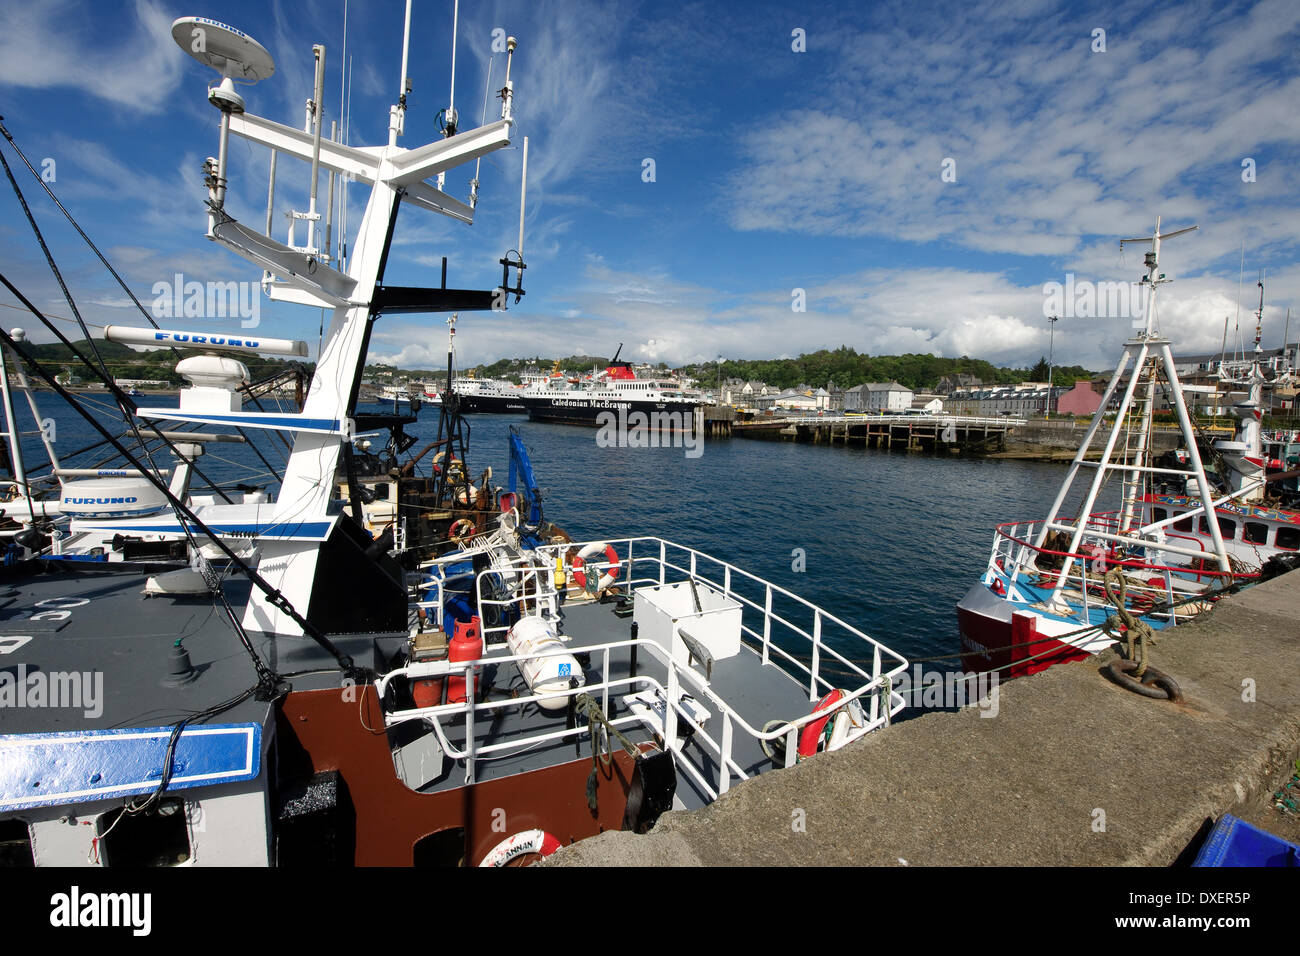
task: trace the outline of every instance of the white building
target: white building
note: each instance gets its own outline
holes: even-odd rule
[[[758,398],[756,404],[761,409],[773,408],[806,413],[814,413],[819,409],[817,397],[793,390],[765,395]]]
[[[888,413],[904,413],[911,407],[914,394],[912,390],[896,382],[888,383],[867,383],[848,389],[845,393],[844,408],[845,412]]]
[[[933,415],[941,413],[943,409],[943,400],[939,395],[919,393],[914,395],[909,411],[914,414]]]
[[[997,416],[1031,417],[1044,415],[1048,409],[1048,387],[1041,383],[1022,383],[1018,385],[971,389],[957,389],[950,394],[944,404],[944,408],[948,413],[986,417]],[[1058,398],[1066,389],[1062,387],[1053,387],[1051,391],[1052,399]]]

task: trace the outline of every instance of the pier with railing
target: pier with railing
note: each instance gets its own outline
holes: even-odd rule
[[[841,414],[813,416],[764,417],[734,424],[732,431],[735,436],[772,440],[787,440],[817,444],[854,446],[893,450],[919,451],[938,454],[985,454],[1002,449],[1012,429],[1025,424],[1025,420],[1006,417],[894,414]]]

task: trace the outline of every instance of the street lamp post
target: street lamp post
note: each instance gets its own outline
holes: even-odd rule
[[[1045,403],[1045,421],[1050,417],[1053,394],[1052,390],[1053,374],[1053,365],[1054,327],[1060,316],[1049,316],[1049,370],[1048,393]]]

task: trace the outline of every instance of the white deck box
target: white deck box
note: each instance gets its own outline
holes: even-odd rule
[[[683,628],[710,652],[716,661],[731,657],[740,652],[742,605],[702,582],[695,585],[700,607],[697,611],[690,581],[673,584],[640,587],[634,590],[634,617],[640,639],[654,641],[667,650],[682,664],[688,664],[689,654],[678,633]]]

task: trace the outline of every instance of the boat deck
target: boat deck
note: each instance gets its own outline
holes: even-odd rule
[[[259,685],[257,673],[224,608],[211,595],[147,597],[142,593],[149,577],[176,565],[32,560],[0,569],[0,810],[148,792],[156,786],[172,724],[195,716],[179,740],[171,779],[173,788],[250,779],[266,772],[258,746],[275,732],[276,703],[252,694],[228,707],[216,710]],[[248,639],[265,664],[286,679],[280,691],[343,688],[343,676],[335,657],[308,638],[277,637],[250,631]],[[376,667],[400,648],[406,633],[331,635],[330,640],[361,667]],[[237,620],[242,617],[252,584],[244,577],[228,577],[222,590]],[[173,649],[181,640],[193,668],[186,681],[170,680]]]
[[[708,688],[727,703],[757,731],[769,720],[797,718],[812,711],[808,691],[775,665],[764,666],[758,654],[745,646],[735,657],[716,661]],[[583,668],[586,686],[632,677],[630,646],[610,648],[607,673],[602,650],[583,657],[583,649],[630,639],[631,619],[615,615],[615,604],[572,600],[561,608],[561,633]],[[475,758],[475,779],[480,781],[526,772],[566,760],[591,757],[591,738],[582,718],[577,719],[582,732],[565,740],[528,744]],[[533,702],[500,709],[501,718],[475,730],[476,746],[480,747],[565,729],[568,710],[544,711]],[[530,693],[514,661],[485,667],[482,681],[490,686],[486,700],[504,700]],[[776,767],[752,736],[735,727],[732,757],[748,776]],[[685,752],[712,789],[718,787],[720,771],[714,756],[696,742],[686,743]],[[454,788],[464,783],[464,761],[445,761],[440,776],[419,788],[430,793]],[[638,650],[636,675],[665,686],[668,670],[651,650]],[[710,798],[688,774],[678,774],[680,804],[692,808],[705,805]],[[429,731],[427,723],[416,721],[396,726],[391,733],[396,744],[402,745]],[[607,715],[613,721],[632,713],[622,697],[638,688],[610,691]],[[450,745],[460,750],[465,744],[464,723],[442,720],[442,729]],[[635,745],[651,742],[653,734],[642,723],[621,729]],[[706,700],[698,701],[710,715],[704,730],[717,740],[719,720],[716,707]],[[509,652],[504,644],[490,646],[484,657]]]

